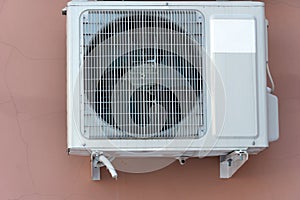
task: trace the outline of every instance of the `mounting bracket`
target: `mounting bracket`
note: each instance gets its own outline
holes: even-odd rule
[[[97,152],[92,152],[91,157],[91,174],[92,180],[100,180],[101,178],[100,169],[102,166],[106,166],[106,167],[109,171],[112,177],[113,178],[117,179],[118,174],[117,173],[110,161],[101,153]]]
[[[101,168],[99,161],[99,157],[100,155],[98,153],[94,152],[91,155],[91,176],[92,180],[99,180],[101,179],[100,172],[100,166]]]
[[[248,159],[248,155],[247,151],[243,150],[238,150],[230,153],[229,154],[220,156],[220,178],[230,178]]]

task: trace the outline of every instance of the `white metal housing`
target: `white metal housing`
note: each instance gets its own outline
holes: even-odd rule
[[[249,158],[243,153],[257,153],[269,146],[269,141],[278,139],[278,114],[276,97],[267,93],[266,76],[267,50],[267,30],[263,2],[232,2],[228,1],[206,2],[175,2],[78,1],[68,2],[67,10],[67,73],[68,147],[70,154],[89,155],[95,152],[108,157],[197,157],[226,155],[231,156],[234,151],[243,158]],[[221,177],[229,178],[235,170],[226,170],[222,167]],[[124,65],[129,66],[124,72],[118,68]],[[222,157],[221,168],[228,158]],[[131,112],[141,114],[134,117]],[[196,66],[196,72],[189,66]],[[268,107],[268,99],[273,102]],[[182,66],[179,70],[175,65]],[[109,100],[105,99],[109,95]]]

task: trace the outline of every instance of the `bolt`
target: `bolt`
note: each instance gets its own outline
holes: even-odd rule
[[[238,155],[240,156],[240,161],[244,160],[243,159],[243,154]]]

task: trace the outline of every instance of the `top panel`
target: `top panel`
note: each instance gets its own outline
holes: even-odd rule
[[[82,6],[80,5],[89,6],[93,6],[101,4],[101,5],[110,6],[118,5],[119,6],[142,6],[140,5],[147,6],[176,6],[180,5],[191,6],[214,6],[235,7],[264,7],[264,3],[262,2],[250,1],[98,1],[78,0],[74,0],[70,2],[69,1],[68,6]]]

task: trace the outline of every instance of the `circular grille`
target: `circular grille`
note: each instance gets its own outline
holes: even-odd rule
[[[160,137],[169,137],[170,132],[174,132],[177,126],[183,121],[192,113],[200,113],[202,93],[201,60],[199,59],[200,51],[196,42],[183,33],[182,29],[164,19],[155,17],[147,16],[142,20],[149,20],[149,23],[144,23],[139,17],[132,16],[115,21],[103,29],[92,39],[87,49],[84,64],[84,89],[87,102],[95,112],[101,121],[101,126],[106,126],[111,127],[115,138],[123,137],[125,133],[127,137],[149,138]],[[194,121],[192,122],[186,122],[186,126],[192,126],[199,128],[201,122]]]

